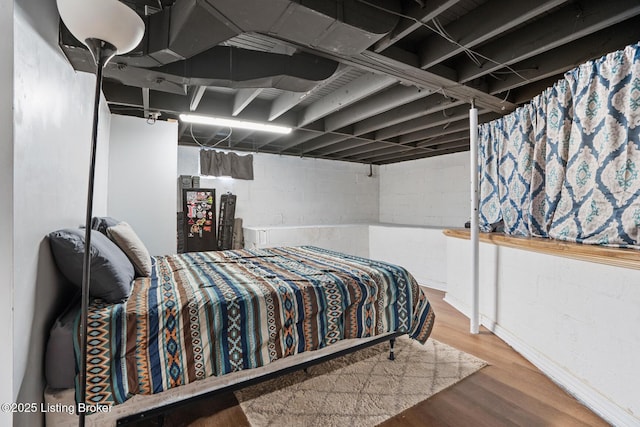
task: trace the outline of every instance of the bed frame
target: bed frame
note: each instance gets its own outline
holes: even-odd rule
[[[267,372],[256,377],[238,381],[179,401],[144,411],[118,419],[116,425],[119,426],[126,426],[151,418],[155,418],[159,421],[158,425],[162,426],[164,423],[164,415],[169,412],[183,406],[210,398],[222,394],[231,392],[297,371],[302,370],[306,372],[309,367],[343,356],[356,352],[359,350],[373,346],[388,340],[390,345],[388,360],[395,361],[394,346],[396,338],[407,333],[405,332],[393,332],[386,334],[380,335],[350,347],[333,352],[327,354],[311,360],[307,360],[291,366],[272,372]]]
[[[308,368],[326,361],[350,354],[381,343],[388,340],[390,344],[389,360],[394,360],[394,344],[397,337],[408,334],[404,332],[391,332],[371,337],[341,340],[329,346],[316,350],[304,352],[277,360],[261,367],[239,371],[215,377],[210,377],[152,395],[137,395],[119,405],[112,406],[109,413],[90,415],[86,418],[86,426],[122,426],[133,425],[143,420],[154,419],[162,427],[165,414],[183,406],[234,391],[294,372]],[[79,422],[79,415],[69,410],[75,408],[75,389],[55,389],[47,388],[44,395],[47,408],[59,408],[46,412],[46,425],[54,427],[77,427]]]

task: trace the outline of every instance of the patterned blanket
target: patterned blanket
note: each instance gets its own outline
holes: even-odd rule
[[[189,253],[154,258],[152,277],[136,279],[130,299],[123,303],[110,305],[96,299],[90,304],[88,327],[87,402],[94,404],[119,404],[136,394],[153,394],[208,377],[261,366],[280,358],[325,347],[343,339],[373,336],[392,331],[408,332],[411,337],[423,343],[427,340],[434,322],[434,314],[429,303],[413,277],[403,267],[312,247],[283,247],[268,249]],[[76,339],[76,355],[80,353]]]

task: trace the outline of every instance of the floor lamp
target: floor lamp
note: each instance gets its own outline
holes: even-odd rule
[[[81,335],[80,339],[81,355],[79,377],[80,391],[78,397],[78,403],[86,404],[87,320],[88,316],[91,252],[91,227],[98,127],[98,119],[102,82],[103,68],[113,56],[130,52],[141,42],[145,30],[144,22],[136,12],[118,0],[57,0],[57,6],[61,19],[72,34],[90,49],[96,64],[96,81],[95,88],[89,176],[85,225],[85,248],[83,262],[81,317]],[[85,426],[85,412],[79,409],[79,426]]]

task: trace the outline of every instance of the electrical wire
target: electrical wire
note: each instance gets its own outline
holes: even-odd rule
[[[529,84],[531,81],[507,64],[501,63],[488,57],[461,44],[448,35],[444,29],[441,31],[414,17],[398,12],[386,8],[372,3],[366,0],[356,0],[359,2],[369,5],[369,6],[383,11],[412,21],[419,25],[424,27],[441,36],[446,40],[462,49],[469,56],[478,66],[482,65],[475,61],[471,57],[479,57],[502,67],[506,68],[511,72]],[[437,26],[440,24],[433,24]]]
[[[433,17],[432,21],[437,30],[437,33],[448,41],[452,42],[453,38],[445,29],[441,24],[437,17]],[[482,65],[481,61],[478,59],[473,51],[467,48],[464,48],[464,51],[471,61],[475,63],[479,67],[483,66]]]
[[[506,93],[505,97],[504,98],[501,102],[501,103],[505,103],[508,97],[509,97],[510,91],[511,89],[509,88]]]
[[[195,136],[193,132],[193,126],[192,122],[189,126],[189,128],[190,134],[194,142],[202,148],[205,149],[212,149],[216,147],[230,138],[232,134],[232,129],[233,128],[229,127],[229,133],[222,139],[218,141],[213,145],[207,145],[207,143],[201,143]]]

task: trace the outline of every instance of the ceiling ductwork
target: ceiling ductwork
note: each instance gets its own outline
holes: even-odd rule
[[[473,103],[480,112],[479,123],[485,123],[516,109],[562,79],[564,73],[587,61],[638,43],[640,32],[640,2],[636,0],[541,0],[537,1],[475,0],[120,0],[146,19],[146,37],[135,52],[115,59],[106,72],[103,92],[112,113],[155,120],[177,120],[185,112],[293,127],[290,135],[270,135],[262,132],[234,131],[196,124],[178,125],[178,143],[182,145],[220,147],[236,150],[357,162],[376,165],[419,159],[470,150],[470,127],[465,104]],[[62,26],[60,43],[76,68],[94,72],[94,64],[86,48],[66,34]]]
[[[291,55],[275,54],[223,46],[217,46],[186,60],[172,63],[149,71],[169,76],[183,75],[190,85],[205,86],[243,87],[257,88],[270,87],[297,92],[303,92],[311,89],[320,81],[328,78],[334,73],[338,65],[336,62],[305,53],[298,53]]]
[[[184,94],[184,86],[215,86],[235,88],[263,88],[268,87],[296,92],[304,92],[313,88],[318,82],[328,78],[334,73],[338,65],[336,62],[305,53],[284,55],[245,50],[231,47],[219,46],[186,60],[172,63],[161,67],[145,69],[117,64],[105,70],[105,76],[129,86],[145,87],[161,91]]]
[[[297,1],[283,0],[177,0],[173,5],[149,17],[147,48],[143,57],[132,61],[130,65],[143,66],[163,65],[181,59],[186,59],[205,51],[243,33],[260,33],[301,45],[317,48],[345,55],[354,55],[362,52],[392,30],[397,24],[399,18],[357,0],[301,0]],[[385,1],[385,8],[400,11],[400,1]],[[143,62],[152,58],[158,63],[154,64]]]
[[[232,87],[271,87],[298,92],[312,89],[314,83],[330,77],[339,65],[335,62],[308,54],[287,55],[219,46],[223,43],[242,33],[260,33],[301,45],[346,55],[352,55],[362,52],[392,30],[398,22],[398,18],[356,0],[271,0],[177,0],[173,5],[147,17],[145,38],[138,49],[127,56],[119,57],[105,71],[105,76],[129,85],[177,93],[185,93],[184,85],[214,85]],[[93,71],[93,61],[89,52],[63,28],[60,42],[65,53],[76,70]],[[385,8],[399,9],[401,4],[397,1],[385,3]]]

